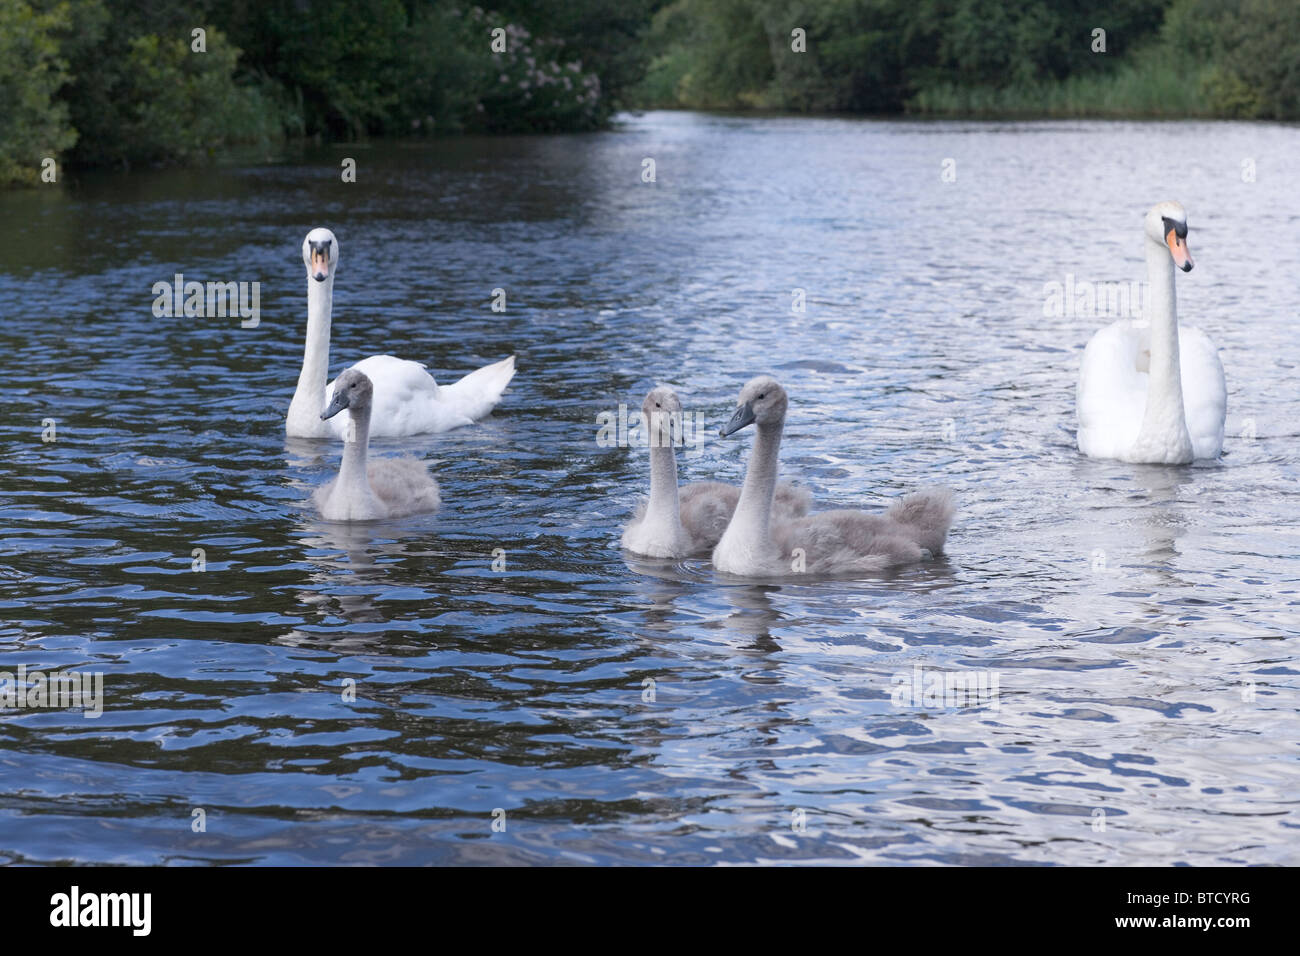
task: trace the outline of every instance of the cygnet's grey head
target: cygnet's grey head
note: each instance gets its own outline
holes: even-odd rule
[[[784,420],[788,405],[787,393],[772,376],[762,375],[751,380],[741,389],[736,410],[732,417],[719,433],[723,437],[730,435],[752,423],[761,426],[779,424]]]
[[[303,242],[302,253],[308,276],[318,282],[324,282],[333,275],[339,254],[338,243],[333,233],[328,228],[318,227],[309,232]]]
[[[666,386],[658,386],[650,391],[643,402],[642,411],[647,418],[655,414],[681,414],[682,406],[678,397],[672,389]]]
[[[651,447],[663,447],[672,445],[675,438],[680,438],[682,431],[682,406],[680,400],[674,391],[666,386],[658,386],[648,393],[642,405],[642,417],[647,426]]]
[[[1191,271],[1194,264],[1187,246],[1187,217],[1184,207],[1176,201],[1167,201],[1156,204],[1147,214],[1144,221],[1145,232],[1150,240],[1167,247],[1176,267],[1185,272]]]
[[[351,368],[342,373],[335,382],[332,400],[321,414],[321,420],[328,419],[347,407],[355,415],[368,411],[371,405],[373,389],[371,381],[365,374],[355,369]]]

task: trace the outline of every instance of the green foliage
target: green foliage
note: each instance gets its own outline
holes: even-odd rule
[[[646,77],[634,92],[640,106],[753,107],[806,111],[919,112],[966,115],[1231,116],[1300,119],[1300,5],[1293,0],[1112,0],[1101,6],[1087,0],[674,0],[656,13],[647,42],[652,58]],[[796,27],[806,30],[807,52],[797,54],[790,47],[790,30]],[[1104,30],[1105,50],[1094,50],[1094,30]]]
[[[505,31],[506,51],[490,56],[490,71],[476,107],[480,107],[474,125],[493,131],[550,131],[594,128],[602,118],[599,77],[595,73],[584,72],[581,60],[560,61],[565,48],[555,41],[538,40],[524,27],[509,23],[500,28]],[[487,37],[499,22],[480,12],[474,12],[469,20],[478,26],[482,36]]]
[[[58,157],[76,141],[76,134],[70,125],[67,106],[54,98],[67,79],[66,64],[60,56],[58,37],[70,24],[70,11],[66,3],[35,7],[24,0],[0,0],[0,186],[38,183],[42,159]]]
[[[626,91],[644,76],[650,53],[644,40],[654,11],[664,0],[496,0],[491,9],[526,29],[536,37],[546,38],[563,48],[558,60],[582,62],[584,70],[595,74],[599,82],[599,107],[605,113],[621,106]]]
[[[149,0],[76,0],[71,4],[72,22],[62,44],[73,78],[61,93],[79,137],[69,159],[83,165],[128,165],[193,161],[231,144],[262,143],[278,139],[293,118],[285,96],[273,83],[238,82],[237,69],[239,53],[223,32],[205,19],[201,5]],[[206,31],[206,52],[193,51],[191,30],[201,27]]]
[[[1300,5],[1291,0],[1243,0],[1239,3],[1220,7],[1222,55],[1207,84],[1207,95],[1222,113],[1230,115],[1276,119],[1295,119],[1300,117]]]
[[[575,0],[543,4],[504,0],[499,11],[462,6],[459,0],[93,0],[0,0],[0,177],[0,183],[33,180],[45,155],[84,165],[120,165],[194,162],[234,144],[268,144],[288,134],[341,138],[467,130],[506,131],[583,130],[601,126],[616,106],[619,93],[642,75],[648,55],[640,41],[656,0]],[[492,50],[492,30],[507,30],[506,50]],[[192,48],[194,28],[206,30],[204,51]]]
[[[516,131],[589,129],[605,121],[617,100],[613,96],[641,73],[644,57],[637,40],[649,20],[649,0],[571,0],[561,3],[503,2],[494,12],[448,0],[419,3],[396,0],[315,0],[308,11],[296,0],[213,0],[215,11],[244,51],[244,64],[274,78],[301,96],[307,133],[337,138],[469,130]],[[510,31],[505,52],[491,50],[491,30],[498,28]]]
[[[1300,119],[1300,4],[1293,0],[1013,0],[494,0],[488,9],[457,0],[0,0],[0,184],[34,181],[45,156],[91,165],[193,162],[233,144],[269,144],[287,135],[353,139],[373,135],[424,135],[446,131],[550,131],[596,129],[623,105],[973,115],[1223,116]],[[191,50],[191,30],[206,29],[206,53]],[[506,29],[506,50],[491,49],[495,29]],[[1105,52],[1094,50],[1094,30],[1105,30]],[[807,47],[795,50],[795,30]]]

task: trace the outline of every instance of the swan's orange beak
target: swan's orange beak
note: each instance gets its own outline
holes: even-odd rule
[[[1190,272],[1194,264],[1187,247],[1186,239],[1177,235],[1176,231],[1172,228],[1166,233],[1166,242],[1169,248],[1175,265],[1184,272]]]
[[[327,254],[323,249],[317,248],[312,248],[310,258],[311,266],[311,275],[317,281],[323,281],[329,276],[329,259]]]

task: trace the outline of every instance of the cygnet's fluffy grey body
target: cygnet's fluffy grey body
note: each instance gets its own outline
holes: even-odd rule
[[[721,572],[748,577],[779,577],[809,574],[827,576],[878,572],[890,567],[925,560],[941,553],[956,509],[951,490],[944,488],[925,489],[903,497],[879,515],[844,508],[791,518],[781,518],[773,509],[780,442],[788,404],[787,392],[771,376],[759,376],[743,387],[734,416],[722,430],[723,437],[752,424],[756,426],[756,437],[736,511],[714,550],[713,566]]]
[[[341,374],[335,384],[331,402],[321,414],[321,419],[327,419],[347,408],[352,426],[346,430],[344,452],[338,476],[315,491],[313,501],[324,519],[336,521],[362,521],[401,517],[417,513],[436,511],[440,505],[439,487],[423,462],[412,458],[367,460],[371,408],[373,399],[373,385],[365,374],[353,368]]]
[[[672,423],[681,421],[682,407],[678,396],[669,388],[661,386],[652,390],[643,402],[642,412],[649,434],[651,466],[651,489],[649,499],[641,504],[625,528],[622,538],[623,547],[636,554],[663,558],[680,557],[708,552],[718,543],[740,499],[740,488],[716,481],[693,482],[679,488],[671,431]],[[808,514],[810,497],[806,489],[783,482],[775,488],[772,506],[775,514],[790,518]]]

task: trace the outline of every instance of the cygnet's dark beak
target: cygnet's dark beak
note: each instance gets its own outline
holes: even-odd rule
[[[720,437],[726,437],[754,422],[755,416],[751,403],[747,402],[737,407],[733,415],[726,425],[720,430]]]
[[[321,420],[325,420],[331,418],[339,412],[348,407],[348,399],[345,391],[336,387],[331,401],[321,414]]]

